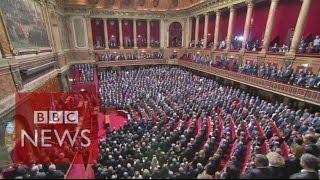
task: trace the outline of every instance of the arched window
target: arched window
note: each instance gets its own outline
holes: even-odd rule
[[[169,29],[169,47],[182,47],[182,25],[178,22],[174,22],[170,24]]]

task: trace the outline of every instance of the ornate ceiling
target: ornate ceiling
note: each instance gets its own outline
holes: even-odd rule
[[[208,1],[206,0],[64,0],[63,3],[66,6],[85,6],[98,8],[107,9],[112,9],[119,10],[123,9],[142,10],[160,11],[171,10],[175,10],[188,8],[205,1]]]

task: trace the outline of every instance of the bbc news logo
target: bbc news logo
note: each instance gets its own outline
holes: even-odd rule
[[[39,130],[35,129],[33,134],[29,134],[26,130],[22,129],[21,132],[21,147],[25,147],[27,141],[35,147],[39,147],[46,148],[54,147],[52,142],[56,142],[61,148],[65,142],[69,142],[70,145],[73,146],[76,144],[76,140],[77,140],[79,136],[82,140],[80,144],[83,147],[90,147],[91,141],[89,137],[90,131],[89,129],[82,129],[81,131],[79,127],[75,127],[75,132],[71,133],[69,129],[65,129],[61,132],[54,128],[43,128]],[[78,125],[79,121],[79,115],[78,111],[34,111],[33,121],[35,125],[60,125],[58,124],[67,125]]]
[[[78,124],[79,120],[79,115],[78,111],[34,111],[34,124]]]
[[[93,109],[97,106],[97,103],[94,94],[79,92],[81,93],[17,93],[15,97],[16,102],[15,111],[15,146],[12,152],[13,162],[18,163],[24,163],[28,164],[33,162],[30,158],[40,163],[55,162],[57,157],[60,153],[64,153],[68,158],[72,159],[75,154],[83,156],[83,159],[86,159],[91,146],[95,144],[96,137],[98,137],[97,125],[98,117]],[[81,161],[74,162],[78,164],[82,164],[85,162]]]

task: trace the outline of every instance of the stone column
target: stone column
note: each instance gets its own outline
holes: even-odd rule
[[[203,48],[206,48],[207,46],[208,31],[208,27],[209,17],[209,13],[207,13],[205,14],[205,18],[204,33],[204,44]]]
[[[6,28],[5,28],[3,15],[0,10],[0,47],[1,53],[3,57],[4,58],[8,58],[12,57],[12,50],[10,46],[9,35]]]
[[[242,46],[242,51],[245,51],[246,46],[249,36],[250,29],[252,16],[253,8],[253,2],[254,1],[251,0],[247,1],[247,11],[245,24],[244,29],[243,39]]]
[[[104,27],[104,31],[105,45],[105,49],[108,50],[109,48],[109,43],[108,32],[107,19],[103,19]]]
[[[169,41],[170,36],[169,31],[169,27],[166,31],[166,39],[165,37],[166,41],[166,48],[169,48],[170,46],[170,39]]]
[[[271,3],[268,16],[267,24],[266,24],[264,37],[263,46],[261,53],[266,53],[268,51],[271,39],[272,29],[273,31],[274,20],[276,12],[276,9],[278,5],[279,0],[272,0]]]
[[[187,17],[186,26],[185,36],[186,38],[185,48],[188,48],[191,41],[192,25],[192,21],[190,17]]]
[[[133,32],[134,44],[134,48],[137,49],[137,23],[136,19],[133,19]]]
[[[227,51],[231,49],[232,38],[233,32],[234,20],[235,12],[235,8],[232,6],[228,7],[230,8],[229,19],[228,25],[228,29],[226,43],[226,49]]]
[[[220,31],[219,33],[220,27],[220,20],[221,14],[220,10],[216,10],[215,12],[216,12],[215,28],[214,39],[214,45],[213,49],[216,50],[219,44],[219,35]]]
[[[93,50],[94,48],[93,41],[92,32],[91,19],[90,17],[86,17],[85,19],[86,21],[87,28],[88,44],[89,50]]]
[[[149,19],[147,19],[147,48],[150,48],[151,47],[151,43],[150,45],[151,42],[150,43],[151,40],[150,24],[151,20]]]
[[[195,44],[197,44],[199,40],[198,35],[199,37],[199,16],[194,17],[196,18],[195,33]]]
[[[307,19],[310,9],[312,0],[303,0],[302,6],[301,8],[297,22],[294,33],[291,45],[291,48],[289,54],[295,54],[299,45],[301,39],[303,34],[304,29],[306,25]]]
[[[122,26],[122,19],[118,19],[119,27],[119,39],[120,49],[123,49],[123,41]]]
[[[184,27],[182,24],[182,34],[181,39],[182,37],[181,42],[181,46],[182,48],[185,42],[185,38],[184,36],[185,30],[184,32]]]
[[[164,48],[165,46],[165,32],[166,34],[165,28],[165,24],[164,19],[161,19],[160,22],[160,48]]]

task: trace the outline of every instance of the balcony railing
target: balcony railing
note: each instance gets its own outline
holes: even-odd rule
[[[201,71],[218,76],[224,78],[244,84],[261,89],[282,95],[295,99],[318,105],[320,104],[320,91],[317,91],[310,89],[303,88],[299,87],[278,82],[268,80],[231,71],[221,69],[191,62],[185,61],[179,61],[178,64],[182,66],[190,68]]]
[[[97,62],[98,67],[107,67],[128,66],[151,65],[156,65],[167,64],[167,61],[166,61],[162,59],[152,59],[148,60],[134,60],[116,61],[101,61]]]

